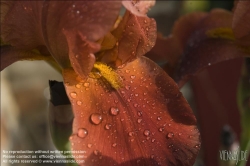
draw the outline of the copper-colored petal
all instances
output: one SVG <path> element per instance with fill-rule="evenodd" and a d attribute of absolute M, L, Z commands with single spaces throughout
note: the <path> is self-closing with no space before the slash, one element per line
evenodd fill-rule
<path fill-rule="evenodd" d="M 175 78 L 180 88 L 191 76 L 192 76 L 205 67 L 207 67 L 216 63 L 227 60 L 248 55 L 242 51 L 242 50 L 233 39 L 221 38 L 220 37 L 216 38 L 208 35 L 207 33 L 210 29 L 221 28 L 227 29 L 231 30 L 232 17 L 232 13 L 224 10 L 219 10 L 217 9 L 210 12 L 209 15 L 200 21 L 187 41 L 187 45 L 184 50 L 180 65 Z"/>
<path fill-rule="evenodd" d="M 236 4 L 233 17 L 233 21 L 232 25 L 236 38 L 242 38 L 246 36 L 250 36 L 250 11 L 249 13 L 250 7 L 250 1 L 244 0 L 238 0 Z"/>
<path fill-rule="evenodd" d="M 202 19 L 208 15 L 207 13 L 199 12 L 194 12 L 196 13 L 191 13 L 183 16 L 175 22 L 173 29 L 172 34 L 166 38 L 164 38 L 160 35 L 157 36 L 156 44 L 155 45 L 152 50 L 151 50 L 145 55 L 156 62 L 160 63 L 163 67 L 166 72 L 172 77 L 174 72 L 176 69 L 181 57 L 181 55 L 186 46 L 187 41 L 188 42 L 189 38 L 196 28 L 196 27 L 200 22 Z"/>
<path fill-rule="evenodd" d="M 155 0 L 146 1 L 142 0 L 136 0 L 138 1 L 130 0 L 123 0 L 122 3 L 126 9 L 130 11 L 132 13 L 137 16 L 146 16 L 147 13 L 151 7 L 155 5 Z"/>
<path fill-rule="evenodd" d="M 67 39 L 69 50 L 69 57 L 72 65 L 76 73 L 82 77 L 83 79 L 86 78 L 93 67 L 93 66 L 95 62 L 95 56 L 93 53 L 100 49 L 100 45 L 96 43 L 92 42 L 88 42 L 85 37 L 81 35 L 81 33 L 76 34 L 75 32 L 65 30 L 64 33 Z"/>
<path fill-rule="evenodd" d="M 161 65 L 166 72 L 172 77 L 176 67 L 178 63 L 182 53 L 182 49 L 181 49 L 177 38 L 173 36 L 170 36 L 165 38 L 158 34 L 155 46 L 147 53 L 144 55 L 149 58 L 155 62 Z"/>
<path fill-rule="evenodd" d="M 193 165 L 195 159 L 200 147 L 199 132 L 196 127 L 196 121 L 191 109 L 187 102 L 183 97 L 174 81 L 158 66 L 150 60 L 144 57 L 141 57 L 128 64 L 124 67 L 113 71 L 120 75 L 123 80 L 123 86 L 115 90 L 110 85 L 103 77 L 97 78 L 90 78 L 83 80 L 71 69 L 64 70 L 63 74 L 65 83 L 66 90 L 71 101 L 75 117 L 73 125 L 73 134 L 71 140 L 73 150 L 81 150 L 86 151 L 85 155 L 86 157 L 85 164 L 89 166 L 113 165 L 114 164 L 128 166 L 142 165 L 146 166 L 157 165 L 165 166 L 176 165 Z"/>
<path fill-rule="evenodd" d="M 147 52 L 154 46 L 156 39 L 156 24 L 155 20 L 147 17 L 139 17 L 134 15 L 127 11 L 124 16 L 123 19 L 118 26 L 112 33 L 118 40 L 117 44 L 112 50 L 105 52 L 102 56 L 102 61 L 106 63 L 112 63 L 108 60 L 115 58 L 109 58 L 109 56 L 111 56 L 117 52 L 120 54 L 116 54 L 117 57 L 121 62 L 123 64 L 133 60 L 137 57 L 143 56 Z"/>
<path fill-rule="evenodd" d="M 43 18 L 42 23 L 45 40 L 51 51 L 58 62 L 64 67 L 68 67 L 68 45 L 65 37 L 62 31 L 66 31 L 71 32 L 72 36 L 76 36 L 80 35 L 85 39 L 81 42 L 86 44 L 86 48 L 91 47 L 91 45 L 87 45 L 89 41 L 90 42 L 95 42 L 106 34 L 112 27 L 118 15 L 121 6 L 121 2 L 117 1 L 89 1 L 48 1 L 44 2 L 43 13 Z M 82 66 L 90 65 L 85 62 Z M 89 56 L 87 54 L 83 54 L 79 56 Z M 82 58 L 86 60 L 86 57 Z M 68 44 L 71 45 L 71 43 Z M 71 60 L 72 63 L 72 57 Z M 78 62 L 81 63 L 81 61 Z"/>
<path fill-rule="evenodd" d="M 43 1 L 1 1 L 1 37 L 5 43 L 7 43 L 20 49 L 29 50 L 33 49 L 40 45 L 44 45 L 41 28 L 41 14 L 43 3 Z"/>
<path fill-rule="evenodd" d="M 185 48 L 190 36 L 193 34 L 199 24 L 201 20 L 205 18 L 208 14 L 203 12 L 193 12 L 195 13 L 190 13 L 181 17 L 175 22 L 172 33 L 173 37 L 177 39 L 175 40 L 178 40 L 180 47 L 181 50 L 183 51 Z"/>

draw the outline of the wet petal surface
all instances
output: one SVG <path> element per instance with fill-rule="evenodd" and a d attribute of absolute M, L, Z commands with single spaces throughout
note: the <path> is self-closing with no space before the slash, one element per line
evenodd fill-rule
<path fill-rule="evenodd" d="M 121 77 L 123 86 L 115 90 L 110 85 L 101 75 L 100 78 L 89 78 L 82 80 L 71 68 L 64 71 L 64 78 L 66 90 L 73 107 L 75 119 L 73 125 L 73 134 L 70 139 L 73 150 L 82 150 L 86 151 L 86 165 L 124 165 L 128 166 L 133 165 L 193 165 L 195 159 L 200 147 L 199 132 L 196 127 L 196 120 L 189 105 L 183 97 L 174 81 L 159 67 L 149 59 L 141 57 L 121 68 L 114 71 Z"/>

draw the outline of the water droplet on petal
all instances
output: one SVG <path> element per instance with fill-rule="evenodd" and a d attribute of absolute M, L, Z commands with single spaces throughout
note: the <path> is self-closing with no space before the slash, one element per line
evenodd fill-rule
<path fill-rule="evenodd" d="M 142 112 L 140 111 L 138 111 L 137 114 L 140 118 L 142 116 Z"/>
<path fill-rule="evenodd" d="M 179 136 L 183 134 L 181 133 L 178 134 Z"/>
<path fill-rule="evenodd" d="M 110 111 L 111 115 L 115 115 L 114 116 L 118 115 L 119 111 L 120 110 L 116 107 L 111 107 Z"/>
<path fill-rule="evenodd" d="M 78 134 L 77 132 L 78 137 L 83 138 L 84 138 L 88 135 L 88 131 L 84 128 L 80 128 L 79 130 L 78 128 Z"/>
<path fill-rule="evenodd" d="M 139 123 L 143 122 L 142 121 L 142 119 L 140 118 L 136 121 Z"/>
<path fill-rule="evenodd" d="M 81 106 L 80 105 L 83 103 L 81 101 L 77 101 L 77 105 Z"/>
<path fill-rule="evenodd" d="M 96 125 L 100 124 L 102 120 L 102 118 L 101 114 L 97 113 L 93 113 L 90 117 L 91 122 Z"/>
<path fill-rule="evenodd" d="M 77 58 L 79 58 L 79 55 L 77 54 L 74 56 Z"/>
<path fill-rule="evenodd" d="M 163 118 L 160 116 L 158 116 L 157 119 L 159 121 Z"/>
<path fill-rule="evenodd" d="M 77 94 L 75 92 L 71 92 L 70 95 L 72 98 L 76 98 Z"/>
<path fill-rule="evenodd" d="M 87 147 L 90 148 L 92 147 L 92 144 L 88 144 Z"/>
<path fill-rule="evenodd" d="M 125 72 L 128 73 L 131 71 L 127 69 L 126 68 Z"/>
<path fill-rule="evenodd" d="M 113 143 L 112 146 L 115 147 L 118 145 L 115 143 Z"/>
<path fill-rule="evenodd" d="M 111 124 L 106 124 L 105 127 L 106 130 L 109 130 L 111 128 Z"/>
<path fill-rule="evenodd" d="M 84 87 L 89 87 L 89 83 L 87 82 L 85 82 L 84 85 Z"/>
<path fill-rule="evenodd" d="M 171 138 L 175 135 L 172 133 L 168 133 L 167 137 L 170 138 Z"/>
<path fill-rule="evenodd" d="M 98 150 L 94 150 L 94 154 L 97 155 L 99 154 L 99 151 Z"/>
<path fill-rule="evenodd" d="M 80 87 L 81 89 L 81 84 L 76 84 L 75 87 L 79 89 Z"/>
<path fill-rule="evenodd" d="M 134 107 L 138 107 L 138 104 L 134 104 Z"/>
<path fill-rule="evenodd" d="M 133 75 L 131 75 L 130 78 L 133 79 L 136 77 Z"/>
<path fill-rule="evenodd" d="M 152 143 L 155 142 L 155 139 L 152 139 L 151 141 Z"/>
<path fill-rule="evenodd" d="M 164 128 L 162 127 L 157 130 L 160 132 L 164 131 Z"/>
<path fill-rule="evenodd" d="M 129 132 L 128 134 L 129 136 L 133 136 L 134 134 L 134 132 Z"/>
<path fill-rule="evenodd" d="M 124 87 L 128 90 L 130 90 L 130 87 L 131 86 L 127 85 Z"/>
<path fill-rule="evenodd" d="M 144 130 L 144 133 L 142 133 L 146 136 L 149 136 L 150 135 L 150 131 L 148 130 Z"/>

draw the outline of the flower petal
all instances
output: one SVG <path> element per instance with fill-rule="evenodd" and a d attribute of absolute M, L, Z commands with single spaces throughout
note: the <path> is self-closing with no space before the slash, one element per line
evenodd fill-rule
<path fill-rule="evenodd" d="M 146 16 L 147 13 L 151 7 L 155 5 L 155 0 L 150 0 L 146 1 L 142 0 L 123 0 L 122 3 L 126 9 L 130 11 L 132 13 L 137 16 Z"/>
<path fill-rule="evenodd" d="M 121 62 L 115 65 L 117 65 L 117 66 L 131 61 L 138 57 L 145 55 L 145 53 L 149 51 L 154 46 L 156 39 L 156 24 L 155 20 L 147 17 L 138 17 L 127 11 L 124 16 L 122 20 L 118 26 L 112 33 L 115 38 L 117 38 L 117 42 L 116 46 L 112 49 L 102 53 L 102 57 L 101 61 L 106 63 L 108 64 L 115 60 Z"/>
<path fill-rule="evenodd" d="M 53 60 L 51 56 L 44 56 L 35 52 L 31 51 L 26 51 L 18 49 L 8 45 L 4 45 L 6 46 L 1 46 L 1 56 L 0 54 L 1 66 L 0 71 L 1 71 L 13 63 L 18 61 L 25 60 L 45 60 L 53 62 L 51 61 Z"/>
<path fill-rule="evenodd" d="M 177 38 L 171 35 L 171 36 L 165 38 L 158 34 L 155 46 L 147 53 L 144 55 L 149 58 L 161 66 L 167 72 L 169 76 L 173 77 L 174 72 L 176 67 L 177 67 L 180 57 L 182 53 L 182 49 L 181 49 Z"/>
<path fill-rule="evenodd" d="M 235 36 L 235 37 L 239 39 L 248 36 L 248 45 L 250 45 L 250 11 L 249 13 L 250 7 L 250 1 L 242 0 L 238 0 L 236 4 L 233 17 L 233 21 L 232 25 Z"/>
<path fill-rule="evenodd" d="M 1 37 L 5 43 L 11 44 L 11 45 L 20 49 L 29 50 L 33 49 L 40 45 L 44 45 L 41 28 L 41 14 L 43 3 L 43 1 L 1 1 Z M 3 16 L 2 14 L 3 11 Z"/>
<path fill-rule="evenodd" d="M 212 11 L 204 18 L 197 24 L 193 31 L 186 41 L 186 46 L 182 56 L 180 65 L 176 73 L 175 79 L 180 87 L 192 76 L 202 69 L 209 66 L 219 62 L 227 60 L 244 56 L 250 56 L 243 51 L 233 38 L 233 36 L 231 30 L 232 17 L 232 13 L 226 11 L 217 9 Z M 217 36 L 208 34 L 209 30 L 217 28 L 222 28 L 218 30 L 223 32 Z M 227 36 L 227 33 L 232 36 L 232 38 L 229 36 Z M 222 37 L 219 36 L 222 35 Z"/>
<path fill-rule="evenodd" d="M 124 67 L 114 71 L 123 78 L 123 86 L 115 90 L 110 85 L 103 77 L 97 78 L 90 78 L 83 80 L 71 69 L 64 70 L 63 74 L 67 93 L 71 101 L 75 117 L 73 125 L 73 134 L 71 140 L 73 150 L 82 150 L 86 151 L 86 157 L 85 164 L 89 166 L 93 165 L 109 165 L 114 164 L 130 166 L 131 165 L 159 165 L 163 166 L 176 165 L 193 165 L 200 146 L 199 136 L 199 132 L 196 127 L 196 120 L 189 105 L 183 97 L 174 81 L 159 67 L 154 63 L 145 57 L 141 57 L 128 64 Z"/>
<path fill-rule="evenodd" d="M 44 1 L 26 1 L 4 2 L 1 1 L 1 8 L 3 12 L 1 16 L 1 36 L 4 42 L 23 50 L 32 50 L 42 45 L 47 47 L 47 48 L 50 53 L 63 68 L 69 67 L 70 63 L 68 55 L 69 51 L 68 45 L 76 44 L 74 39 L 78 36 L 82 36 L 75 48 L 80 47 L 82 50 L 82 46 L 81 42 L 87 45 L 83 48 L 88 49 L 86 54 L 81 53 L 82 58 L 79 58 L 79 62 L 71 56 L 70 61 L 76 65 L 75 69 L 84 77 L 83 73 L 87 73 L 86 68 L 81 61 L 86 60 L 84 64 L 88 66 L 92 65 L 93 58 L 88 59 L 88 55 L 98 48 L 94 42 L 95 42 L 106 34 L 112 28 L 119 13 L 121 5 L 121 1 Z M 83 66 L 80 71 L 79 66 Z M 62 33 L 64 32 L 71 32 L 69 33 Z M 72 39 L 66 39 L 67 38 L 74 38 Z M 74 42 L 72 43 L 66 43 L 68 42 Z M 90 64 L 86 63 L 86 62 L 90 62 Z"/>
<path fill-rule="evenodd" d="M 68 67 L 68 52 L 72 53 L 72 50 L 68 51 L 68 44 L 72 49 L 71 45 L 78 44 L 74 47 L 80 51 L 85 43 L 85 49 L 92 48 L 93 44 L 88 44 L 96 41 L 101 38 L 111 29 L 114 24 L 119 12 L 121 6 L 121 2 L 117 1 L 46 1 L 44 5 L 43 12 L 43 19 L 42 21 L 43 31 L 46 43 L 53 55 L 57 60 L 63 67 Z M 78 62 L 70 53 L 70 60 L 72 64 L 78 66 L 73 68 L 83 77 L 82 72 L 87 73 L 86 68 L 81 61 L 87 59 L 89 54 L 95 52 L 90 52 L 86 54 L 79 54 L 79 56 L 82 56 Z M 81 35 L 81 39 L 76 44 L 74 39 L 70 38 L 75 38 Z M 87 60 L 87 62 L 91 62 L 91 64 L 83 63 L 88 66 L 92 64 L 92 60 Z M 79 66 L 83 66 L 82 71 L 79 68 Z M 69 33 L 62 33 L 68 31 L 71 35 L 68 36 Z M 96 50 L 96 46 L 92 49 Z"/>

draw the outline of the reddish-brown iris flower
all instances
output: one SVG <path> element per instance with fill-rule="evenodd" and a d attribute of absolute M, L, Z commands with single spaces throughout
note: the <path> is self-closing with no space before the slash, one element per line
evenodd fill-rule
<path fill-rule="evenodd" d="M 15 61 L 25 59 L 43 59 L 53 61 L 50 54 L 62 68 L 65 87 L 74 112 L 73 132 L 70 138 L 72 149 L 85 151 L 85 163 L 79 164 L 88 166 L 117 165 L 122 165 L 126 166 L 139 165 L 149 166 L 154 165 L 168 166 L 173 165 L 183 165 L 188 166 L 193 164 L 200 148 L 199 132 L 196 126 L 196 120 L 189 105 L 180 92 L 178 86 L 157 64 L 142 56 L 154 46 L 156 38 L 156 25 L 154 20 L 149 18 L 145 14 L 146 9 L 137 6 L 131 11 L 139 16 L 127 11 L 121 21 L 117 20 L 120 5 L 120 1 L 66 1 L 62 2 L 58 1 L 17 1 L 2 3 L 4 13 L 1 21 L 3 42 L 10 45 L 5 45 L 1 51 L 2 69 Z M 141 9 L 142 13 L 138 14 Z"/>
<path fill-rule="evenodd" d="M 214 9 L 208 13 L 202 12 L 196 12 L 185 15 L 176 21 L 171 35 L 169 35 L 166 39 L 159 35 L 155 46 L 146 56 L 157 62 L 166 62 L 163 67 L 166 72 L 178 83 L 179 87 L 181 87 L 193 76 L 203 69 L 217 63 L 236 58 L 249 56 L 250 52 L 249 35 L 249 12 L 246 12 L 250 5 L 248 1 L 239 1 L 236 6 L 234 13 L 221 9 Z M 240 9 L 243 7 L 244 5 L 244 9 Z"/>

